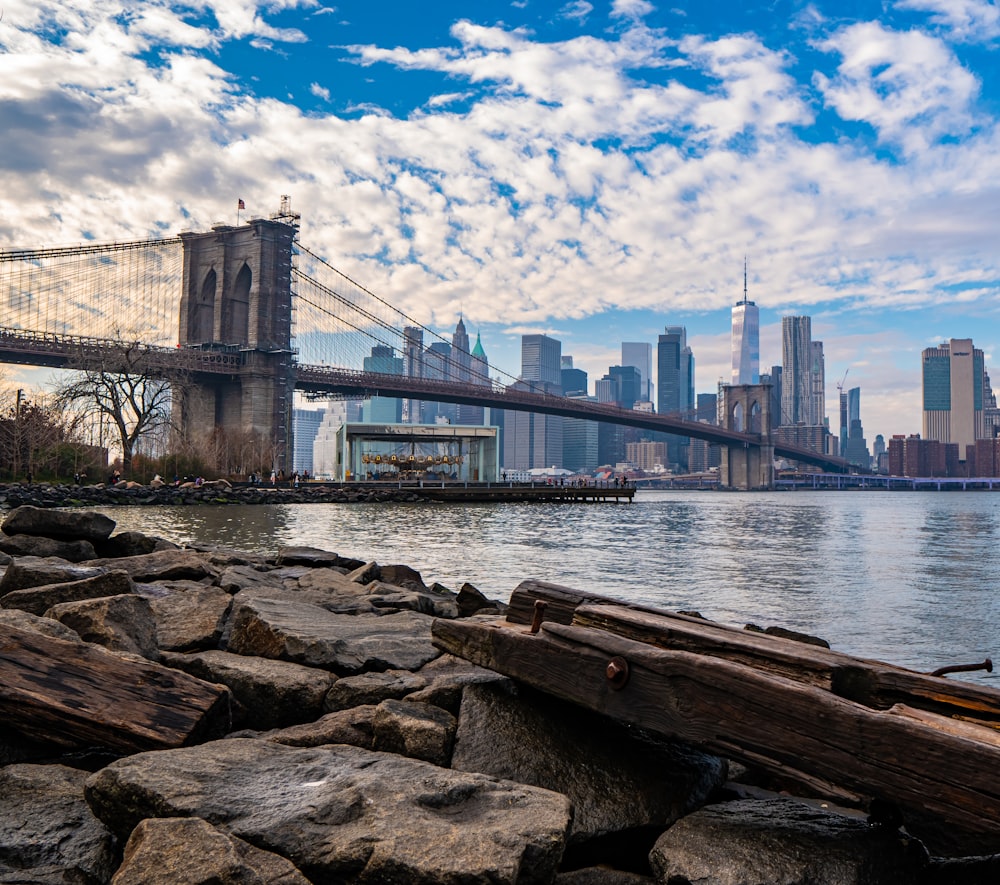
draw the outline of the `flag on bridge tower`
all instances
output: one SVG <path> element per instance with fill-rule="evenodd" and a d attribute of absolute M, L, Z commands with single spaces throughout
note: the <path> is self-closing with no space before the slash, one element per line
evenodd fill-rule
<path fill-rule="evenodd" d="M 240 210 L 244 210 L 245 208 L 245 204 L 244 200 L 242 198 L 238 199 L 238 209 Z"/>

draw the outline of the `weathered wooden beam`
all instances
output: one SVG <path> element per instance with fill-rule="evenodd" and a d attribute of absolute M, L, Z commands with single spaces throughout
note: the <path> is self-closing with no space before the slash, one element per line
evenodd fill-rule
<path fill-rule="evenodd" d="M 600 630 L 547 622 L 535 636 L 511 624 L 436 620 L 433 629 L 434 642 L 443 649 L 566 700 L 658 733 L 690 741 L 709 751 L 764 766 L 781 775 L 791 770 L 893 803 L 916 818 L 928 814 L 946 821 L 970 838 L 982 853 L 1000 852 L 1000 751 L 991 741 L 996 733 L 982 726 L 967 725 L 980 740 L 955 733 L 952 722 L 925 712 L 920 717 L 868 708 L 808 684 L 717 657 L 662 649 Z"/>
<path fill-rule="evenodd" d="M 1000 726 L 1000 692 L 972 684 L 924 674 L 882 662 L 857 658 L 843 653 L 778 637 L 726 627 L 713 622 L 622 606 L 582 604 L 574 612 L 573 625 L 603 630 L 664 649 L 683 650 L 725 659 L 828 690 L 839 696 L 876 709 L 887 709 L 899 703 L 947 716 L 966 717 L 994 727 Z"/>
<path fill-rule="evenodd" d="M 682 650 L 723 658 L 828 690 L 840 696 L 877 709 L 888 709 L 898 703 L 948 716 L 964 717 L 1000 728 L 1000 692 L 958 680 L 935 677 L 882 662 L 857 658 L 837 651 L 656 608 L 623 603 L 619 600 L 542 581 L 525 580 L 513 591 L 506 620 L 516 624 L 531 624 L 536 600 L 546 604 L 541 621 L 592 627 L 667 649 Z"/>
<path fill-rule="evenodd" d="M 103 747 L 126 753 L 178 747 L 221 736 L 231 728 L 230 696 L 227 689 L 152 662 L 127 659 L 88 643 L 68 641 L 0 624 L 0 721 L 25 737 L 67 748 Z"/>

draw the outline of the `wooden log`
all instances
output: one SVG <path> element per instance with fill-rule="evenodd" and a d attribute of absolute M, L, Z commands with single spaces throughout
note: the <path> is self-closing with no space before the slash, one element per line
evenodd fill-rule
<path fill-rule="evenodd" d="M 1000 852 L 1000 750 L 988 740 L 978 740 L 938 727 L 933 721 L 864 707 L 820 688 L 717 657 L 662 649 L 595 629 L 546 623 L 535 636 L 510 625 L 436 620 L 433 629 L 434 642 L 443 649 L 566 700 L 657 733 L 690 741 L 709 751 L 764 766 L 781 775 L 794 771 L 893 803 L 916 818 L 929 814 L 947 821 L 984 853 Z M 625 660 L 628 679 L 608 679 L 611 659 Z M 995 735 L 989 729 L 968 724 L 973 734 Z"/>
<path fill-rule="evenodd" d="M 124 753 L 180 747 L 223 736 L 231 727 L 230 696 L 228 689 L 152 662 L 127 659 L 88 643 L 68 641 L 0 624 L 0 721 L 25 737 L 67 748 L 103 747 Z"/>
<path fill-rule="evenodd" d="M 542 581 L 527 580 L 520 583 L 512 594 L 506 620 L 516 624 L 531 624 L 536 599 L 546 603 L 541 622 L 571 624 L 601 629 L 666 649 L 683 650 L 722 658 L 826 689 L 842 697 L 880 710 L 900 704 L 945 715 L 966 718 L 1000 728 L 1000 692 L 974 684 L 924 674 L 878 661 L 868 660 L 777 636 L 753 632 L 704 619 L 650 607 L 622 603 L 614 599 Z"/>
<path fill-rule="evenodd" d="M 873 708 L 887 710 L 899 703 L 947 716 L 967 718 L 995 728 L 1000 727 L 1000 693 L 993 689 L 913 671 L 878 661 L 868 660 L 788 639 L 726 627 L 713 622 L 625 606 L 581 604 L 574 612 L 573 625 L 603 630 L 664 649 L 683 650 L 725 659 L 828 690 L 839 696 Z"/>
<path fill-rule="evenodd" d="M 534 604 L 536 600 L 546 603 L 544 620 L 567 624 L 571 624 L 576 608 L 586 603 L 622 605 L 621 601 L 543 581 L 529 579 L 521 582 L 512 593 L 507 614 L 508 623 L 531 625 L 534 615 Z"/>

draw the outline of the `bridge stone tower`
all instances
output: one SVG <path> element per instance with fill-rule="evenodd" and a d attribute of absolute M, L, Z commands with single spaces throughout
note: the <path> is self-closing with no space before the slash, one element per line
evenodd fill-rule
<path fill-rule="evenodd" d="M 771 437 L 770 384 L 723 386 L 722 422 L 725 429 L 760 435 L 760 444 L 723 445 L 721 449 L 720 486 L 743 490 L 755 490 L 770 489 L 774 488 L 774 446 Z"/>
<path fill-rule="evenodd" d="M 294 379 L 291 339 L 291 259 L 296 226 L 283 220 L 254 219 L 242 226 L 215 225 L 210 233 L 180 233 L 183 246 L 183 274 L 178 346 L 241 354 L 240 370 L 231 375 L 193 377 L 179 400 L 179 429 L 186 440 L 196 445 L 218 428 L 232 440 L 254 437 L 260 441 L 259 462 L 237 465 L 243 469 L 291 470 L 292 442 L 291 414 Z"/>

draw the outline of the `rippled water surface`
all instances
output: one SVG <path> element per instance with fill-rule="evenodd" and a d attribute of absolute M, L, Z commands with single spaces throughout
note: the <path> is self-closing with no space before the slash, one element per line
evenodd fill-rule
<path fill-rule="evenodd" d="M 491 597 L 505 600 L 522 578 L 537 578 L 630 601 L 678 609 L 694 609 L 715 620 L 735 624 L 776 624 L 824 636 L 836 649 L 924 670 L 994 657 L 1000 667 L 1000 605 L 996 588 L 1000 567 L 1000 495 L 981 493 L 808 492 L 753 494 L 706 492 L 640 492 L 632 505 L 480 505 L 392 504 L 157 507 L 106 508 L 122 529 L 140 530 L 181 542 L 207 542 L 269 553 L 284 545 L 311 545 L 382 563 L 401 562 L 419 569 L 427 583 L 437 581 L 456 589 L 467 580 Z M 1000 687 L 1000 676 L 968 676 Z"/>

